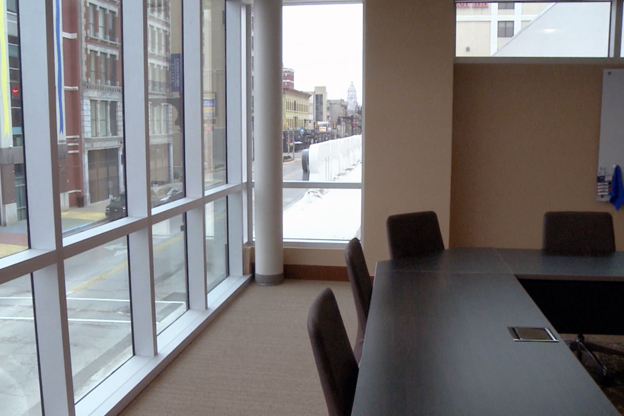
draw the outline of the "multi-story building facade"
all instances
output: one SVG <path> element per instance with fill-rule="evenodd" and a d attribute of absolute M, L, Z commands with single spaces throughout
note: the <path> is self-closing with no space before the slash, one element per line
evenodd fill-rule
<path fill-rule="evenodd" d="M 348 103 L 343 99 L 327 99 L 328 111 L 328 119 L 330 126 L 334 132 L 337 137 L 345 137 L 347 130 L 345 127 L 346 125 L 345 120 L 347 116 L 348 110 Z"/>
<path fill-rule="evenodd" d="M 314 91 L 311 94 L 310 100 L 311 120 L 317 123 L 322 122 L 327 122 L 328 113 L 327 102 L 327 89 L 323 86 L 315 87 Z"/>
<path fill-rule="evenodd" d="M 456 2 L 456 13 L 457 27 L 456 56 L 492 56 L 505 45 L 529 23 L 542 13 L 546 9 L 553 3 L 518 3 L 510 2 L 488 3 L 466 3 Z"/>
<path fill-rule="evenodd" d="M 309 115 L 309 102 L 311 94 L 306 92 L 300 91 L 294 89 L 294 70 L 285 67 L 282 72 L 282 111 L 283 127 L 284 131 L 291 130 L 301 131 L 302 127 L 305 130 L 311 128 L 311 119 Z"/>
<path fill-rule="evenodd" d="M 24 162 L 23 155 L 23 135 L 20 72 L 20 58 L 17 16 L 17 5 L 15 1 L 7 1 L 6 6 L 6 13 L 2 10 L 0 26 L 6 29 L 6 34 L 0 41 L 5 43 L 5 47 L 0 50 L 2 65 L 8 67 L 8 72 L 3 72 L 1 81 L 2 85 L 2 111 L 0 115 L 2 126 L 2 133 L 0 137 L 0 207 L 0 221 L 2 225 L 9 225 L 26 217 L 25 184 Z"/>
<path fill-rule="evenodd" d="M 347 113 L 348 115 L 352 115 L 356 113 L 358 109 L 357 94 L 357 92 L 353 82 L 352 81 L 348 89 L 347 96 Z"/>
<path fill-rule="evenodd" d="M 301 128 L 306 129 L 310 129 L 309 111 L 308 113 L 310 93 L 299 91 L 292 89 L 283 89 L 283 125 L 284 129 L 293 129 L 300 130 Z"/>
<path fill-rule="evenodd" d="M 66 44 L 65 60 L 66 106 L 72 108 L 72 112 L 66 111 L 68 130 L 68 157 L 67 170 L 68 196 L 67 203 L 71 206 L 86 204 L 107 200 L 123 191 L 124 186 L 123 161 L 123 110 L 121 68 L 120 0 L 83 0 L 81 5 L 82 19 L 72 18 L 64 20 L 64 27 L 75 26 L 81 21 L 83 22 L 77 34 L 78 46 L 72 39 L 71 46 Z M 72 10 L 75 6 L 71 0 L 65 0 L 64 14 L 67 9 Z M 73 68 L 83 68 L 80 73 Z M 82 115 L 76 117 L 70 113 Z M 75 103 L 79 99 L 80 104 Z"/>

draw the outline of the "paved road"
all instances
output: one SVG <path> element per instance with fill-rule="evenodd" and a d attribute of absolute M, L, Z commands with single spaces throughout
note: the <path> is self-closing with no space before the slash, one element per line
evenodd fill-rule
<path fill-rule="evenodd" d="M 301 152 L 295 153 L 295 161 L 288 161 L 284 162 L 283 171 L 283 181 L 302 181 L 303 172 L 301 160 Z M 308 191 L 304 189 L 283 189 L 283 209 L 285 210 L 301 199 L 305 194 Z"/>

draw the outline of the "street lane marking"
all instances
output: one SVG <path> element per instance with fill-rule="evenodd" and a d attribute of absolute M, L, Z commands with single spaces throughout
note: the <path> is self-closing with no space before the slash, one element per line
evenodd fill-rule
<path fill-rule="evenodd" d="M 67 320 L 69 322 L 92 323 L 118 324 L 129 324 L 132 322 L 129 320 L 109 320 L 91 319 L 87 319 L 71 318 Z M 10 320 L 19 321 L 31 321 L 35 318 L 27 317 L 0 317 L 0 321 L 5 320 L 12 321 Z"/>
<path fill-rule="evenodd" d="M 98 282 L 103 280 L 112 274 L 120 271 L 128 266 L 128 259 L 118 265 L 112 269 L 97 276 L 75 287 L 67 292 L 68 295 L 77 292 L 81 291 L 88 288 Z M 167 247 L 183 237 L 184 234 L 179 234 L 171 238 L 155 247 L 154 248 L 154 252 L 159 251 Z"/>

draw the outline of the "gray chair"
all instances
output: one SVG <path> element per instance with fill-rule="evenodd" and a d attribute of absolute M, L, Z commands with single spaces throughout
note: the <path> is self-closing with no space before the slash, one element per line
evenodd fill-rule
<path fill-rule="evenodd" d="M 392 260 L 399 260 L 437 252 L 445 249 L 436 213 L 431 211 L 392 215 L 387 218 L 386 227 L 390 256 Z"/>
<path fill-rule="evenodd" d="M 326 288 L 315 299 L 309 311 L 307 327 L 315 360 L 327 406 L 329 416 L 347 416 L 351 414 L 358 374 L 358 365 L 355 359 L 334 294 L 331 289 Z"/>
<path fill-rule="evenodd" d="M 572 256 L 602 256 L 609 255 L 615 252 L 615 239 L 612 216 L 607 212 L 560 211 L 556 212 L 548 212 L 544 215 L 542 251 L 549 255 Z M 603 365 L 593 352 L 599 352 L 624 356 L 624 351 L 585 341 L 583 334 L 578 334 L 576 340 L 566 341 L 572 350 L 576 352 L 578 359 L 582 360 L 583 353 L 587 354 L 598 367 L 604 377 L 608 376 L 607 368 Z M 573 308 L 580 305 L 569 305 Z"/>
<path fill-rule="evenodd" d="M 615 237 L 611 213 L 604 212 L 558 211 L 560 212 L 547 212 L 544 216 L 542 249 L 546 254 L 557 255 L 586 256 L 596 256 L 607 255 L 615 252 Z"/>
<path fill-rule="evenodd" d="M 365 334 L 367 320 L 372 294 L 372 283 L 363 252 L 361 244 L 359 239 L 353 238 L 348 244 L 345 250 L 345 260 L 354 300 L 356 310 L 358 318 L 358 326 L 355 344 L 353 349 L 355 358 L 358 363 L 360 362 Z"/>

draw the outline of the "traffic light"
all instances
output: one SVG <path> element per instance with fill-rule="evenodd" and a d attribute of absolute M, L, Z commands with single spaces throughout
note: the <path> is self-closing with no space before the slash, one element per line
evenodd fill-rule
<path fill-rule="evenodd" d="M 353 127 L 354 126 L 356 125 L 356 121 L 354 119 L 352 122 Z"/>

